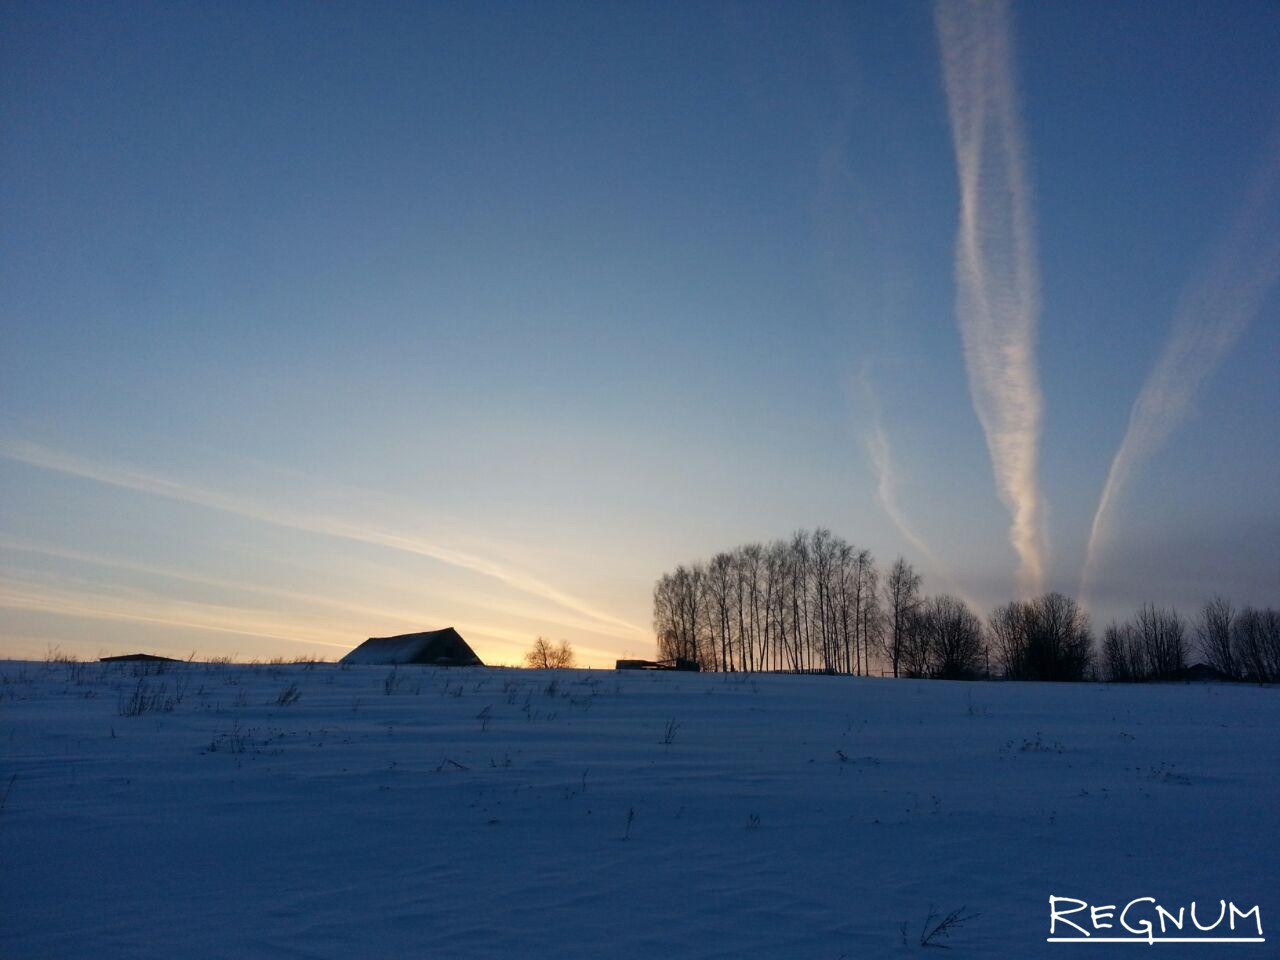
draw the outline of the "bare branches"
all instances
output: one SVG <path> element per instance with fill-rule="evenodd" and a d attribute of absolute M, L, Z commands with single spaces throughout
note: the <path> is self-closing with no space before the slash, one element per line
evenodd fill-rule
<path fill-rule="evenodd" d="M 535 640 L 533 646 L 525 655 L 525 663 L 528 667 L 538 669 L 553 669 L 572 668 L 575 664 L 575 655 L 570 644 L 567 640 L 561 640 L 558 644 L 542 636 L 538 636 Z"/>
<path fill-rule="evenodd" d="M 935 912 L 931 906 L 921 928 L 918 940 L 920 946 L 949 949 L 949 945 L 936 941 L 948 938 L 952 931 L 965 923 L 978 918 L 982 914 L 966 914 L 964 905 L 944 916 Z M 903 944 L 907 946 L 907 921 L 903 921 L 900 928 Z"/>
<path fill-rule="evenodd" d="M 812 672 L 867 673 L 871 651 L 881 635 L 877 573 L 870 552 L 858 549 L 821 527 L 766 545 L 754 542 L 714 556 L 709 563 L 682 564 L 659 578 L 654 589 L 654 626 L 661 658 L 695 660 L 703 669 L 732 671 L 785 670 Z"/>
<path fill-rule="evenodd" d="M 1227 676 L 1233 677 L 1237 675 L 1238 669 L 1232 643 L 1232 634 L 1236 619 L 1236 614 L 1230 602 L 1221 597 L 1215 597 L 1204 604 L 1196 631 L 1201 653 L 1209 664 Z"/>
<path fill-rule="evenodd" d="M 1015 601 L 997 608 L 989 619 L 993 653 L 998 667 L 1006 678 L 1036 680 L 1083 680 L 1088 674 L 1093 657 L 1093 640 L 1088 617 L 1073 599 L 1058 593 L 1049 593 L 1028 601 Z"/>

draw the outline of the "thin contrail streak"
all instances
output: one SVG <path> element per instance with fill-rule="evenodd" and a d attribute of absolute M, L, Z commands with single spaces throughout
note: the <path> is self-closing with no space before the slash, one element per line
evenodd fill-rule
<path fill-rule="evenodd" d="M 887 437 L 880 422 L 875 422 L 866 440 L 868 452 L 877 476 L 877 496 L 882 508 L 899 532 L 930 565 L 936 567 L 937 562 L 931 549 L 908 523 L 897 501 L 895 471 Z"/>
<path fill-rule="evenodd" d="M 1110 536 L 1114 515 L 1123 492 L 1142 463 L 1154 456 L 1183 421 L 1200 386 L 1218 367 L 1252 321 L 1280 280 L 1280 139 L 1278 133 L 1231 224 L 1213 254 L 1185 288 L 1175 310 L 1172 331 L 1164 349 L 1133 404 L 1126 432 L 1112 462 L 1091 526 L 1080 586 L 1082 603 L 1092 589 L 1100 558 Z"/>
<path fill-rule="evenodd" d="M 244 637 L 318 645 L 349 651 L 362 635 L 353 629 L 319 628 L 301 623 L 295 614 L 170 599 L 134 592 L 122 596 L 99 590 L 41 584 L 11 582 L 0 584 L 0 609 L 19 610 L 85 619 L 145 624 Z M 473 639 L 477 636 L 523 649 L 529 637 L 482 626 L 456 622 Z M 615 654 L 575 643 L 575 650 L 610 660 Z M 329 605 L 333 608 L 348 610 L 340 605 Z"/>
<path fill-rule="evenodd" d="M 958 597 L 975 610 L 980 611 L 982 607 L 963 591 L 936 557 L 928 545 L 912 528 L 902 511 L 897 499 L 895 470 L 887 435 L 877 420 L 867 438 L 867 449 L 877 476 L 877 495 L 882 508 L 901 534 L 918 552 L 929 566 L 942 580 L 950 593 Z"/>
<path fill-rule="evenodd" d="M 1045 578 L 1043 511 L 1038 481 L 1038 452 L 1043 404 L 1036 366 L 1036 333 L 1039 308 L 1039 287 L 1030 189 L 1026 172 L 1024 137 L 1018 109 L 1011 59 L 1011 34 L 1007 3 L 973 0 L 941 0 L 935 10 L 960 190 L 960 220 L 956 246 L 957 313 L 974 409 L 986 437 L 998 494 L 1012 515 L 1010 541 L 1019 559 L 1018 584 L 1023 594 L 1041 592 Z"/>
<path fill-rule="evenodd" d="M 330 596 L 296 591 L 254 583 L 205 576 L 180 570 L 170 566 L 157 566 L 102 556 L 78 550 L 0 537 L 0 551 L 27 553 L 115 570 L 131 572 L 197 585 L 274 598 L 301 605 L 305 608 L 320 607 L 360 618 L 365 622 L 384 625 L 397 623 L 419 627 L 424 623 L 441 621 L 442 617 L 420 610 L 407 610 L 350 603 Z M 451 618 L 452 623 L 469 636 L 477 635 L 515 646 L 525 647 L 529 639 L 528 634 L 490 625 Z M 350 633 L 353 642 L 361 635 L 357 630 Z M 593 628 L 579 623 L 573 625 L 586 630 Z M 274 635 L 252 634 L 277 639 Z"/>
<path fill-rule="evenodd" d="M 300 516 L 240 498 L 131 468 L 91 463 L 70 455 L 25 441 L 0 440 L 0 456 L 32 466 L 168 499 L 195 504 L 210 509 L 281 527 L 375 545 L 405 553 L 426 557 L 497 580 L 512 588 L 541 598 L 583 615 L 602 625 L 598 632 L 626 639 L 649 638 L 647 631 L 602 611 L 533 577 L 511 570 L 485 558 L 421 540 L 333 518 Z"/>
<path fill-rule="evenodd" d="M 302 592 L 263 584 L 205 576 L 169 566 L 159 566 L 42 543 L 0 536 L 0 552 L 26 553 L 95 566 L 115 571 L 125 571 L 197 585 L 266 596 L 309 607 L 319 606 L 357 616 L 374 624 L 399 623 L 413 625 L 448 620 L 469 636 L 475 634 L 524 648 L 529 643 L 529 632 L 495 626 L 491 624 L 443 616 L 420 608 L 409 609 L 354 603 L 329 595 Z M 598 625 L 588 620 L 572 618 L 562 613 L 548 614 L 540 610 L 503 606 L 501 611 L 518 619 L 593 633 L 601 632 Z M 477 606 L 477 601 L 463 598 L 467 606 Z M 379 583 L 383 583 L 386 575 L 379 575 Z"/>
<path fill-rule="evenodd" d="M 866 448 L 877 477 L 877 496 L 881 507 L 899 532 L 913 547 L 935 573 L 942 579 L 948 590 L 976 610 L 982 609 L 958 585 L 924 540 L 909 523 L 897 499 L 897 475 L 887 434 L 881 420 L 879 401 L 865 368 L 858 378 L 871 410 L 872 426 L 866 438 Z"/>
<path fill-rule="evenodd" d="M 282 617 L 270 615 L 266 612 L 188 602 L 167 602 L 158 598 L 134 599 L 89 591 L 60 589 L 37 585 L 0 584 L 0 608 L 22 610 L 83 618 L 150 624 L 264 639 L 305 643 L 347 649 L 353 645 L 349 635 L 336 631 L 320 631 L 298 628 L 295 622 L 284 623 Z"/>

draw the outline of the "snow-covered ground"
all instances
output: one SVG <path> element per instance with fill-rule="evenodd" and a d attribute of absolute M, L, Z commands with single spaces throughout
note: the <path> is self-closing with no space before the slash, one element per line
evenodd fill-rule
<path fill-rule="evenodd" d="M 925 916 L 962 907 L 977 915 L 944 941 L 956 957 L 1034 957 L 1156 949 L 1160 956 L 1275 956 L 1280 888 L 1280 689 L 1211 685 L 1134 686 L 919 682 L 842 678 L 386 667 L 185 665 L 137 678 L 135 666 L 0 662 L 0 957 L 21 958 L 441 957 L 446 958 L 848 958 L 931 954 L 918 943 Z M 1046 943 L 1050 894 L 1115 905 L 1150 895 L 1167 907 L 1260 904 L 1267 944 L 1072 946 Z"/>

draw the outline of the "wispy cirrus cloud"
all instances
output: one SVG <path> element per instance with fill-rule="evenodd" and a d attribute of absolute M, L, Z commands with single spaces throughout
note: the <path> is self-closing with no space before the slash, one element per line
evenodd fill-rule
<path fill-rule="evenodd" d="M 300 622 L 298 617 L 271 611 L 171 599 L 137 592 L 88 587 L 80 584 L 64 585 L 35 582 L 20 582 L 11 577 L 0 585 L 0 608 L 99 620 L 108 620 L 153 625 L 251 638 L 311 644 L 349 650 L 353 646 L 351 633 Z"/>
<path fill-rule="evenodd" d="M 1042 501 L 1038 478 L 1038 453 L 1043 405 L 1036 365 L 1039 283 L 1030 186 L 1028 182 L 1025 144 L 1013 73 L 1008 3 L 973 0 L 940 0 L 935 12 L 960 188 L 960 221 L 956 247 L 957 313 L 974 409 L 985 434 L 999 496 L 1012 515 L 1010 540 L 1019 559 L 1018 584 L 1023 593 L 1042 591 L 1045 577 L 1045 539 Z"/>
<path fill-rule="evenodd" d="M 263 595 L 306 603 L 309 613 L 197 601 L 108 584 L 93 584 L 49 578 L 41 573 L 9 574 L 0 585 L 0 609 L 31 612 L 79 619 L 130 623 L 192 632 L 329 647 L 345 653 L 366 637 L 369 618 L 386 626 L 401 622 L 407 631 L 421 629 L 423 619 L 418 615 L 359 606 L 308 595 L 177 574 L 175 579 L 237 587 Z M 518 662 L 528 645 L 530 635 L 497 627 L 454 619 L 454 623 L 475 646 L 485 649 L 475 640 L 480 637 L 488 648 L 498 642 L 505 650 L 499 658 Z M 614 653 L 575 643 L 577 652 L 602 660 L 612 659 Z M 334 620 L 333 614 L 316 611 L 332 611 L 349 616 L 347 620 Z M 61 638 L 47 637 L 47 643 L 61 642 Z M 493 652 L 485 653 L 487 662 L 493 662 Z"/>
<path fill-rule="evenodd" d="M 647 640 L 650 632 L 610 614 L 535 577 L 476 554 L 336 517 L 305 515 L 285 508 L 272 506 L 129 466 L 94 462 L 24 440 L 0 440 L 0 456 L 31 466 L 163 498 L 188 503 L 274 526 L 379 546 L 387 549 L 429 558 L 500 582 L 513 589 L 550 602 L 592 620 L 598 633 L 630 640 Z"/>
<path fill-rule="evenodd" d="M 1230 352 L 1280 281 L 1280 133 L 1278 129 L 1237 213 L 1220 241 L 1185 288 L 1176 307 L 1170 337 L 1132 406 L 1126 432 L 1113 458 L 1091 526 L 1079 593 L 1085 600 L 1094 585 L 1098 565 L 1110 537 L 1119 501 L 1138 468 L 1161 449 L 1189 412 L 1197 391 Z"/>
<path fill-rule="evenodd" d="M 348 638 L 339 645 L 349 647 L 360 641 L 369 630 L 420 629 L 423 624 L 449 621 L 470 637 L 478 636 L 503 643 L 513 651 L 527 647 L 530 634 L 490 624 L 439 616 L 421 608 L 407 609 L 380 604 L 376 605 L 353 603 L 333 596 L 199 574 L 168 565 L 162 566 L 101 555 L 82 550 L 0 536 L 0 553 L 25 554 L 103 569 L 111 573 L 129 573 L 227 592 L 235 596 L 252 595 L 286 603 L 304 611 L 325 610 L 347 615 L 343 631 L 336 635 Z M 64 584 L 57 587 L 58 596 L 78 598 L 67 608 L 59 610 L 48 604 L 39 608 L 42 612 L 61 612 L 76 616 L 93 618 L 99 600 L 110 587 L 69 587 Z M 222 616 L 235 607 L 217 604 L 198 604 L 189 607 L 178 625 L 194 629 L 211 629 L 224 624 L 221 620 L 207 621 L 199 611 L 212 609 Z M 276 633 L 225 630 L 268 639 L 301 639 Z M 291 613 L 289 620 L 275 627 L 276 631 L 296 626 L 305 619 Z M 26 570 L 24 577 L 29 583 L 39 583 L 40 573 Z M 115 587 L 114 598 L 133 597 L 133 592 Z M 258 616 L 258 609 L 239 607 L 250 620 Z M 0 593 L 0 607 L 4 606 L 4 594 Z M 583 629 L 590 629 L 590 625 L 578 624 Z"/>

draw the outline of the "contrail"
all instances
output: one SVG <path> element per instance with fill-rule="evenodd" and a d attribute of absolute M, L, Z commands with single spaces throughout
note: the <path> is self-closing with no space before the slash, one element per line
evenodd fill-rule
<path fill-rule="evenodd" d="M 300 516 L 237 497 L 132 468 L 92 463 L 67 454 L 25 441 L 0 440 L 0 456 L 32 466 L 95 481 L 103 484 L 197 505 L 280 527 L 365 543 L 429 558 L 497 580 L 514 589 L 536 596 L 583 615 L 602 625 L 597 632 L 625 639 L 649 639 L 649 632 L 600 610 L 533 577 L 511 570 L 485 558 L 422 540 L 333 518 Z"/>
<path fill-rule="evenodd" d="M 1253 320 L 1280 278 L 1280 129 L 1261 168 L 1255 176 L 1244 201 L 1213 254 L 1186 286 L 1175 310 L 1172 334 L 1132 407 L 1127 429 L 1111 465 L 1092 523 L 1080 585 L 1081 603 L 1093 586 L 1098 560 L 1109 538 L 1113 515 L 1123 492 L 1137 468 L 1160 449 L 1183 420 L 1201 384 L 1213 373 Z"/>
<path fill-rule="evenodd" d="M 1035 359 L 1039 288 L 1030 191 L 1026 171 L 1024 136 L 1019 115 L 1011 61 L 1011 35 L 1007 2 L 970 0 L 941 0 L 935 9 L 960 189 L 960 221 L 956 247 L 957 313 L 974 409 L 985 434 L 999 496 L 1012 515 L 1010 539 L 1019 559 L 1018 584 L 1023 594 L 1043 590 L 1045 539 L 1037 470 L 1042 404 Z"/>
<path fill-rule="evenodd" d="M 927 562 L 936 567 L 937 561 L 929 547 L 912 528 L 906 520 L 897 501 L 896 490 L 896 477 L 887 437 L 880 422 L 875 422 L 866 440 L 868 452 L 877 475 L 877 495 L 882 508 L 901 534 Z"/>
<path fill-rule="evenodd" d="M 883 510 L 899 532 L 943 581 L 949 592 L 957 596 L 975 610 L 983 609 L 958 586 L 944 565 L 939 562 L 930 547 L 908 522 L 898 502 L 896 473 L 888 437 L 882 423 L 878 399 L 864 366 L 859 379 L 872 413 L 872 427 L 865 440 L 868 453 L 877 477 L 877 497 Z"/>
<path fill-rule="evenodd" d="M 896 488 L 896 476 L 887 436 L 877 419 L 866 441 L 868 451 L 877 475 L 877 495 L 882 508 L 898 530 L 923 558 L 931 570 L 938 574 L 951 594 L 957 596 L 975 611 L 981 611 L 982 607 L 968 595 L 952 578 L 944 565 L 940 563 L 929 547 L 908 523 L 897 501 Z"/>

